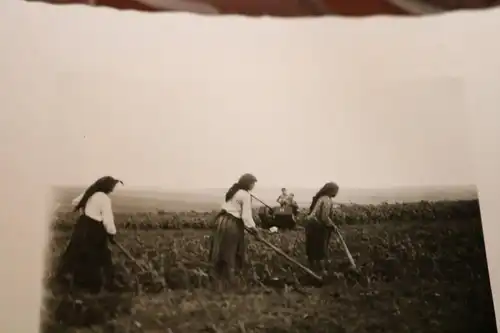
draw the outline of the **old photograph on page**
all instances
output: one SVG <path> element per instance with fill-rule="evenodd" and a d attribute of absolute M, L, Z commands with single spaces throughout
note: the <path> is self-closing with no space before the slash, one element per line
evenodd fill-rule
<path fill-rule="evenodd" d="M 73 4 L 86 5 L 99 8 L 111 8 L 121 10 L 130 10 L 153 13 L 158 12 L 186 12 L 207 15 L 240 15 L 256 17 L 266 16 L 277 17 L 307 17 L 330 16 L 363 17 L 375 15 L 412 16 L 432 15 L 460 10 L 479 10 L 497 7 L 500 3 L 498 0 L 352 0 L 348 1 L 340 0 L 213 0 L 27 0 L 25 1 L 44 2 L 56 5 L 68 5 Z"/>
<path fill-rule="evenodd" d="M 59 150 L 58 170 L 53 185 L 55 201 L 42 313 L 42 332 L 316 332 L 496 332 L 495 320 L 478 202 L 467 137 L 465 118 L 459 116 L 464 105 L 462 79 L 451 77 L 414 77 L 366 80 L 331 79 L 331 86 L 320 88 L 307 81 L 282 77 L 262 78 L 242 71 L 214 79 L 208 72 L 175 78 L 158 74 L 66 70 L 57 74 L 58 102 L 53 114 L 55 144 Z"/>

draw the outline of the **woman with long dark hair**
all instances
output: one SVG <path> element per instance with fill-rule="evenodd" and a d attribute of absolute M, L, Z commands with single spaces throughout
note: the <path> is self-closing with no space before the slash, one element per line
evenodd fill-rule
<path fill-rule="evenodd" d="M 256 237 L 260 237 L 255 222 L 252 215 L 252 198 L 250 193 L 253 189 L 257 181 L 256 177 L 251 174 L 244 174 L 227 192 L 220 212 L 215 219 L 215 228 L 212 237 L 212 241 L 210 251 L 210 260 L 213 264 L 216 275 L 230 282 L 234 280 L 235 271 L 243 267 L 245 256 L 245 242 L 244 233 L 245 229 Z"/>
<path fill-rule="evenodd" d="M 75 288 L 92 293 L 98 293 L 104 288 L 112 290 L 114 286 L 114 274 L 111 253 L 107 243 L 114 243 L 114 237 L 116 230 L 110 196 L 117 184 L 123 182 L 110 176 L 106 176 L 99 179 L 87 188 L 74 208 L 74 212 L 81 213 L 75 226 L 68 246 L 61 259 L 57 277 L 60 282 L 67 276 L 72 280 L 72 284 Z"/>
<path fill-rule="evenodd" d="M 306 254 L 308 258 L 309 264 L 312 269 L 318 271 L 324 271 L 325 267 L 323 262 L 327 259 L 328 253 L 328 247 L 332 231 L 336 226 L 332 220 L 334 205 L 332 199 L 338 194 L 339 186 L 333 182 L 329 182 L 324 185 L 316 194 L 313 198 L 310 207 L 305 230 L 306 234 Z"/>

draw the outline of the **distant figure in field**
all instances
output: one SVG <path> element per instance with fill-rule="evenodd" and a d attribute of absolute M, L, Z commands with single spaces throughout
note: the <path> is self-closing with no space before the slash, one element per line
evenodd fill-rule
<path fill-rule="evenodd" d="M 290 194 L 288 197 L 288 201 L 287 205 L 289 205 L 292 209 L 293 214 L 294 216 L 298 215 L 299 207 L 297 203 L 294 198 L 294 193 L 290 193 Z"/>
<path fill-rule="evenodd" d="M 329 182 L 322 187 L 313 198 L 307 218 L 307 222 L 305 230 L 306 235 L 306 252 L 310 266 L 313 270 L 320 271 L 325 271 L 324 261 L 327 259 L 329 243 L 333 229 L 337 228 L 332 219 L 334 208 L 333 198 L 338 194 L 339 186 L 333 182 Z"/>
<path fill-rule="evenodd" d="M 229 282 L 234 281 L 235 271 L 242 269 L 245 259 L 244 235 L 245 228 L 256 237 L 260 236 L 252 215 L 252 203 L 250 191 L 253 189 L 257 181 L 256 177 L 251 174 L 244 174 L 227 192 L 225 196 L 225 201 L 222 206 L 220 211 L 215 220 L 215 229 L 212 236 L 210 252 L 209 256 L 217 276 Z"/>
<path fill-rule="evenodd" d="M 90 186 L 79 199 L 74 207 L 74 211 L 82 212 L 76 224 L 69 244 L 62 256 L 57 274 L 57 278 L 61 283 L 68 274 L 73 281 L 73 285 L 80 290 L 92 293 L 98 293 L 104 288 L 112 291 L 114 287 L 114 273 L 110 249 L 108 247 L 108 242 L 113 243 L 116 230 L 111 201 L 109 195 L 121 181 L 109 176 L 99 179 Z"/>
<path fill-rule="evenodd" d="M 276 200 L 278 204 L 282 207 L 288 204 L 289 198 L 289 196 L 286 188 L 282 188 L 281 191 L 282 192 L 278 198 Z"/>

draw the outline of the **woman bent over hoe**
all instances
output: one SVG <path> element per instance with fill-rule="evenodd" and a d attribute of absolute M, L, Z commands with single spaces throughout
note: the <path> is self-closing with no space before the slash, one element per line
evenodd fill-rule
<path fill-rule="evenodd" d="M 82 291 L 93 293 L 99 293 L 103 287 L 109 290 L 114 290 L 114 276 L 111 252 L 108 246 L 108 242 L 114 243 L 114 235 L 117 233 L 109 194 L 114 190 L 117 184 L 122 182 L 109 176 L 99 179 L 85 191 L 74 208 L 75 212 L 81 212 L 73 231 L 69 245 L 62 256 L 56 279 L 61 283 L 68 274 L 71 279 L 74 287 Z"/>
<path fill-rule="evenodd" d="M 324 261 L 327 259 L 329 242 L 331 237 L 332 230 L 337 228 L 331 218 L 333 214 L 334 205 L 331 199 L 337 195 L 339 188 L 336 183 L 330 182 L 322 187 L 313 198 L 307 218 L 307 222 L 305 230 L 306 234 L 306 252 L 310 266 L 313 270 L 325 272 L 325 265 Z"/>
<path fill-rule="evenodd" d="M 225 202 L 215 220 L 215 229 L 212 236 L 212 240 L 210 252 L 210 260 L 213 265 L 216 277 L 231 283 L 234 282 L 235 270 L 241 270 L 243 266 L 245 258 L 245 244 L 244 230 L 246 229 L 255 236 L 259 238 L 259 234 L 252 216 L 251 196 L 250 192 L 254 187 L 257 181 L 256 177 L 250 174 L 245 174 L 227 191 L 225 198 Z"/>

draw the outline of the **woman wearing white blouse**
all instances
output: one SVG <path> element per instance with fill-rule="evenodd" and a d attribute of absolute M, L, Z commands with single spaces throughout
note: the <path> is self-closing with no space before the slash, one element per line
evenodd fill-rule
<path fill-rule="evenodd" d="M 250 191 L 253 189 L 257 181 L 256 177 L 250 174 L 244 174 L 227 192 L 220 212 L 215 219 L 215 229 L 212 236 L 212 242 L 210 250 L 210 259 L 214 266 L 215 273 L 219 276 L 229 281 L 233 280 L 236 269 L 241 269 L 243 265 L 245 257 L 244 234 L 245 229 L 256 237 L 260 237 L 252 215 L 252 204 Z"/>
<path fill-rule="evenodd" d="M 62 257 L 58 275 L 60 279 L 68 275 L 72 278 L 74 287 L 94 293 L 98 293 L 103 288 L 103 272 L 105 277 L 105 287 L 113 288 L 113 268 L 110 249 L 108 247 L 108 242 L 114 243 L 114 237 L 116 230 L 111 202 L 109 195 L 121 181 L 108 176 L 99 179 L 86 190 L 83 195 L 73 200 L 75 213 L 80 210 L 81 214 L 75 226 L 69 245 Z"/>

